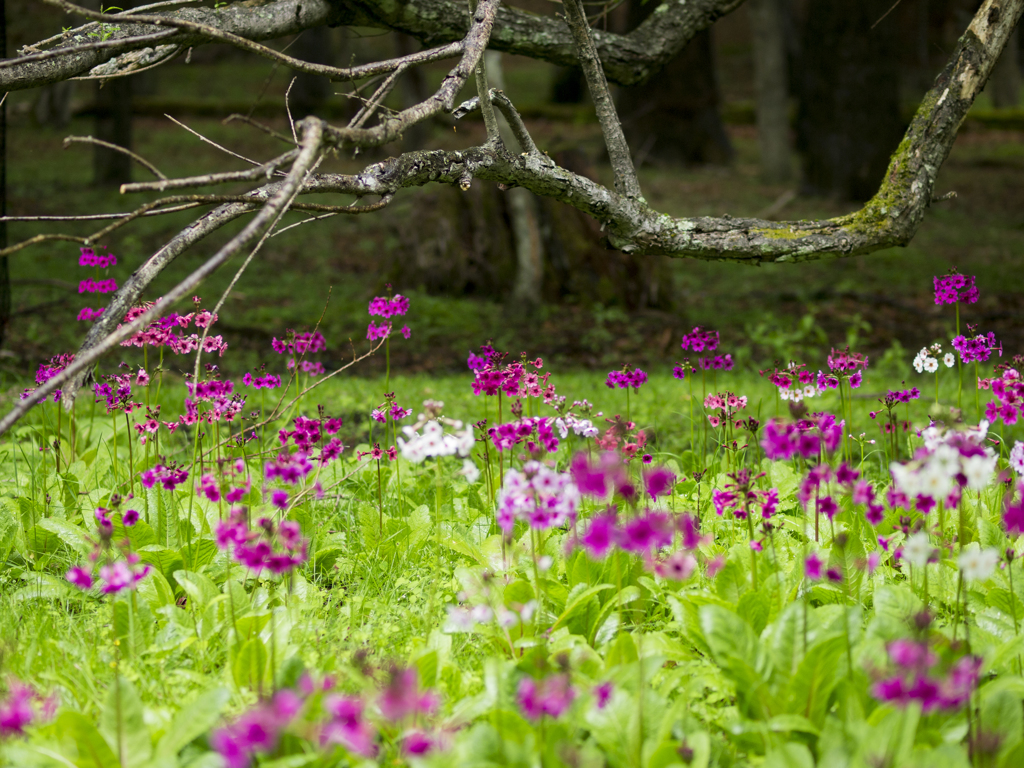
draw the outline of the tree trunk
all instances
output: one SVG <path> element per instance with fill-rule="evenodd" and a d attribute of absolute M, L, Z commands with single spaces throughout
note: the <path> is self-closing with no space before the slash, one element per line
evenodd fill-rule
<path fill-rule="evenodd" d="M 130 77 L 122 77 L 96 83 L 96 97 L 95 138 L 129 149 L 132 149 L 132 89 Z M 96 146 L 94 150 L 94 183 L 100 186 L 117 186 L 131 182 L 131 158 L 126 154 L 102 147 Z"/>
<path fill-rule="evenodd" d="M 724 164 L 732 161 L 733 151 L 720 116 L 720 97 L 710 27 L 697 34 L 681 52 L 643 86 L 623 89 L 618 105 L 623 127 L 638 168 L 644 161 L 690 164 Z M 658 4 L 632 0 L 629 7 L 628 24 L 630 29 L 640 23 Z"/>
<path fill-rule="evenodd" d="M 516 255 L 516 277 L 512 295 L 513 301 L 518 305 L 532 307 L 540 303 L 544 271 L 544 251 L 539 224 L 537 200 L 532 192 L 519 186 L 506 191 L 508 209 Z M 485 57 L 489 85 L 502 91 L 506 90 L 501 52 L 487 50 Z M 510 127 L 504 117 L 498 112 L 497 117 L 502 140 L 511 151 L 517 151 L 517 145 Z"/>
<path fill-rule="evenodd" d="M 1020 27 L 1018 26 L 1007 42 L 991 76 L 987 89 L 991 96 L 993 106 L 998 109 L 1014 108 L 1018 106 L 1021 81 L 1019 57 L 1019 49 Z"/>
<path fill-rule="evenodd" d="M 866 200 L 877 190 L 891 155 L 900 142 L 904 127 L 900 112 L 897 26 L 890 17 L 870 28 L 892 5 L 891 0 L 831 0 L 827 3 L 809 3 L 802 33 L 797 139 L 803 162 L 803 192 L 846 200 Z"/>
<path fill-rule="evenodd" d="M 789 105 L 782 0 L 750 0 L 748 5 L 753 40 L 758 138 L 760 153 L 762 178 L 769 183 L 781 183 L 788 180 L 791 169 L 789 139 Z"/>
<path fill-rule="evenodd" d="M 334 89 L 328 78 L 306 73 L 296 72 L 289 99 L 293 118 L 297 120 L 312 114 L 319 114 Z M 301 33 L 290 48 L 289 54 L 295 57 L 309 62 L 328 65 L 334 65 L 334 54 L 330 27 L 315 27 Z"/>

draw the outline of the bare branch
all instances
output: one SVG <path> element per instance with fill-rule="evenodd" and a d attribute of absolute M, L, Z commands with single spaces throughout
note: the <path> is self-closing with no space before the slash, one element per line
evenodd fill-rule
<path fill-rule="evenodd" d="M 84 52 L 102 50 L 110 48 L 122 48 L 128 45 L 134 47 L 145 47 L 152 43 L 160 41 L 175 34 L 175 30 L 166 30 L 156 33 L 112 40 L 98 40 L 87 43 L 62 47 L 24 55 L 14 58 L 0 59 L 0 69 L 4 69 Z"/>
<path fill-rule="evenodd" d="M 94 363 L 106 352 L 164 314 L 179 300 L 190 293 L 207 277 L 246 244 L 261 233 L 289 204 L 301 187 L 303 178 L 321 151 L 322 123 L 314 118 L 302 121 L 302 151 L 276 192 L 251 221 L 213 256 L 134 320 L 116 329 L 112 327 L 123 315 L 117 314 L 112 305 L 100 317 L 71 364 L 57 375 L 35 390 L 24 400 L 20 401 L 0 422 L 0 435 L 4 434 L 31 407 L 58 389 L 63 388 L 63 401 L 68 408 L 73 403 L 77 392 Z"/>
<path fill-rule="evenodd" d="M 522 151 L 532 155 L 536 155 L 546 159 L 547 164 L 554 165 L 554 162 L 538 150 L 520 115 L 512 103 L 502 91 L 492 88 L 489 93 L 491 103 L 498 107 L 507 121 Z M 481 108 L 479 96 L 473 98 L 461 104 L 452 114 L 455 119 L 459 119 Z"/>
<path fill-rule="evenodd" d="M 212 185 L 230 182 L 253 180 L 263 177 L 269 180 L 277 168 L 294 159 L 299 150 L 291 150 L 257 167 L 244 171 L 214 173 L 190 177 L 167 180 L 165 176 L 161 182 L 130 183 L 121 185 L 120 190 L 121 194 L 154 191 L 162 192 L 168 189 L 177 189 Z"/>
<path fill-rule="evenodd" d="M 400 68 L 437 61 L 458 56 L 463 52 L 463 45 L 461 40 L 436 48 L 420 51 L 400 57 L 348 68 L 340 71 L 333 79 L 338 81 L 355 80 L 370 76 L 392 72 Z"/>
<path fill-rule="evenodd" d="M 580 0 L 564 0 L 563 5 L 566 11 L 566 22 L 573 36 L 577 54 L 593 100 L 614 175 L 614 186 L 618 193 L 632 199 L 641 199 L 642 195 L 628 145 L 626 141 L 591 32 Z"/>
<path fill-rule="evenodd" d="M 221 122 L 225 125 L 236 120 L 241 121 L 277 139 L 289 144 L 294 144 L 292 139 L 259 122 L 254 120 L 250 117 L 236 113 L 233 113 Z"/>
<path fill-rule="evenodd" d="M 148 170 L 163 181 L 168 178 L 151 163 L 132 151 L 124 147 L 89 136 L 67 136 L 63 141 L 63 148 L 66 149 L 73 143 L 84 143 L 102 147 L 125 154 Z"/>

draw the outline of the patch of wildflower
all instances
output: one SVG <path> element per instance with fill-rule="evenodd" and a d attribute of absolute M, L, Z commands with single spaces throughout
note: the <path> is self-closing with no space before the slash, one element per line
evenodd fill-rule
<path fill-rule="evenodd" d="M 63 354 L 53 356 L 47 363 L 41 364 L 36 373 L 35 378 L 35 383 L 39 386 L 44 384 L 52 378 L 62 372 L 74 360 L 75 354 Z M 33 388 L 26 388 L 20 395 L 20 399 L 24 400 L 28 398 L 34 390 Z M 53 402 L 59 402 L 63 391 L 57 389 L 53 395 Z"/>
<path fill-rule="evenodd" d="M 975 362 L 987 362 L 993 351 L 997 351 L 1002 357 L 1002 347 L 997 341 L 993 332 L 971 336 L 959 335 L 952 339 L 951 344 L 959 354 L 961 362 L 965 364 Z M 969 332 L 973 332 L 972 326 L 968 326 Z"/>
<path fill-rule="evenodd" d="M 308 539 L 302 536 L 299 522 L 285 519 L 277 523 L 266 517 L 259 518 L 254 527 L 250 527 L 245 509 L 233 508 L 228 518 L 218 523 L 215 536 L 218 547 L 225 551 L 230 550 L 232 558 L 257 575 L 265 569 L 274 574 L 283 574 L 306 562 L 308 558 Z"/>
<path fill-rule="evenodd" d="M 903 709 L 913 702 L 919 703 L 923 712 L 950 711 L 958 709 L 967 703 L 978 682 L 982 659 L 977 656 L 965 655 L 942 671 L 939 657 L 927 643 L 908 639 L 899 639 L 888 644 L 887 651 L 891 668 L 889 674 L 876 681 L 872 686 L 871 693 L 876 699 Z"/>
<path fill-rule="evenodd" d="M 96 539 L 92 541 L 93 547 L 88 557 L 91 567 L 73 566 L 65 575 L 67 581 L 83 591 L 87 591 L 98 585 L 101 594 L 114 594 L 126 589 L 134 589 L 137 583 L 146 577 L 152 569 L 148 564 L 138 567 L 140 559 L 138 554 L 131 551 L 129 541 L 113 542 L 114 525 L 108 509 L 100 507 L 95 510 L 94 517 L 96 524 Z"/>
<path fill-rule="evenodd" d="M 894 489 L 902 493 L 908 500 L 915 501 L 918 509 L 926 514 L 938 503 L 945 503 L 947 507 L 956 507 L 964 488 L 979 492 L 987 487 L 994 477 L 997 457 L 993 450 L 985 444 L 988 423 L 983 421 L 980 427 L 957 431 L 934 424 L 921 432 L 925 444 L 916 452 L 913 460 L 904 463 L 894 462 L 890 465 Z"/>
<path fill-rule="evenodd" d="M 520 681 L 517 691 L 517 700 L 524 715 L 530 720 L 537 721 L 545 716 L 557 718 L 567 710 L 577 695 L 567 673 L 552 675 L 539 680 L 527 676 Z"/>
<path fill-rule="evenodd" d="M 994 423 L 1000 420 L 1008 426 L 1016 424 L 1024 413 L 1024 379 L 1016 368 L 1005 366 L 1000 375 L 991 379 L 979 379 L 978 384 L 979 390 L 990 391 L 996 399 L 986 404 L 985 411 L 985 418 Z"/>
<path fill-rule="evenodd" d="M 53 718 L 57 705 L 56 693 L 44 699 L 31 688 L 15 678 L 11 678 L 8 682 L 6 695 L 0 701 L 0 739 L 23 735 L 28 727 L 39 721 L 47 721 Z"/>
<path fill-rule="evenodd" d="M 530 461 L 523 466 L 522 471 L 511 469 L 506 471 L 502 488 L 497 497 L 497 522 L 507 537 L 511 535 L 516 520 L 523 520 L 533 529 L 542 530 L 570 525 L 575 521 L 580 503 L 580 492 L 569 473 L 560 473 L 536 461 Z"/>
<path fill-rule="evenodd" d="M 222 758 L 226 768 L 248 768 L 258 754 L 269 754 L 275 750 L 285 729 L 300 711 L 303 702 L 294 690 L 283 689 L 274 694 L 270 701 L 262 703 L 244 713 L 231 724 L 216 730 L 210 735 L 210 745 Z"/>
<path fill-rule="evenodd" d="M 695 353 L 710 352 L 715 351 L 718 347 L 720 339 L 719 332 L 705 329 L 699 326 L 695 326 L 691 332 L 683 336 L 680 346 L 685 351 L 691 351 Z"/>
<path fill-rule="evenodd" d="M 826 413 L 816 413 L 793 422 L 770 419 L 765 425 L 762 431 L 761 447 L 768 459 L 788 459 L 798 455 L 806 459 L 817 457 L 823 449 L 829 453 L 833 452 L 841 445 L 846 420 L 838 421 L 834 415 Z"/>
<path fill-rule="evenodd" d="M 620 370 L 612 371 L 608 373 L 605 383 L 606 386 L 613 389 L 617 387 L 621 389 L 633 388 L 635 391 L 639 391 L 640 387 L 648 381 L 648 376 L 644 371 L 638 368 L 634 368 L 630 365 L 626 365 Z"/>
<path fill-rule="evenodd" d="M 404 316 L 408 312 L 410 304 L 409 299 L 397 293 L 394 297 L 376 297 L 370 300 L 368 307 L 368 315 L 380 317 L 386 321 L 378 325 L 371 319 L 367 331 L 367 339 L 372 341 L 389 338 L 393 325 L 391 318 Z M 404 338 L 408 339 L 411 335 L 411 331 L 408 325 L 404 325 L 400 331 Z"/>
<path fill-rule="evenodd" d="M 189 472 L 185 469 L 158 464 L 140 474 L 140 481 L 145 488 L 150 489 L 158 484 L 165 490 L 172 491 L 187 480 Z"/>
<path fill-rule="evenodd" d="M 150 347 L 165 347 L 175 354 L 188 354 L 199 349 L 200 343 L 200 335 L 197 331 L 187 335 L 176 333 L 177 329 L 185 329 L 191 324 L 198 329 L 207 329 L 219 319 L 216 314 L 207 310 L 200 310 L 201 299 L 195 296 L 193 300 L 196 310 L 185 315 L 173 313 L 158 319 L 134 335 L 121 342 L 121 346 Z M 217 352 L 222 357 L 228 346 L 221 335 L 208 335 L 202 342 L 202 352 L 207 353 Z M 126 314 L 123 323 L 131 322 L 152 307 L 155 302 L 148 302 L 130 309 Z"/>
<path fill-rule="evenodd" d="M 500 451 L 507 450 L 518 444 L 525 442 L 526 449 L 532 454 L 537 454 L 542 452 L 553 453 L 557 451 L 560 443 L 555 434 L 555 419 L 548 417 L 524 418 L 488 429 L 487 433 L 494 446 Z"/>
<path fill-rule="evenodd" d="M 424 402 L 425 414 L 420 414 L 415 424 L 405 426 L 401 429 L 406 439 L 398 438 L 398 449 L 404 458 L 413 463 L 420 463 L 426 459 L 457 455 L 464 458 L 469 456 L 476 442 L 472 425 L 463 426 L 463 422 L 442 416 L 443 402 L 429 400 Z M 445 427 L 452 429 L 451 433 L 446 431 Z"/>

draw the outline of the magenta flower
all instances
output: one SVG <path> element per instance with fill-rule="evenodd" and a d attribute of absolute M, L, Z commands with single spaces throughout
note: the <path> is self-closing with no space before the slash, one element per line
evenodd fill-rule
<path fill-rule="evenodd" d="M 804 565 L 804 572 L 806 577 L 810 580 L 817 580 L 821 579 L 823 562 L 816 553 L 812 553 L 807 556 Z"/>
<path fill-rule="evenodd" d="M 644 472 L 644 480 L 647 492 L 653 499 L 670 493 L 676 477 L 674 473 L 666 467 L 656 467 L 652 469 Z"/>
<path fill-rule="evenodd" d="M 99 576 L 102 583 L 101 590 L 102 594 L 111 594 L 119 592 L 125 589 L 134 589 L 137 583 L 147 576 L 152 569 L 148 564 L 138 571 L 134 570 L 128 562 L 120 560 L 100 567 Z"/>
<path fill-rule="evenodd" d="M 159 464 L 152 468 L 141 473 L 140 480 L 143 486 L 148 489 L 153 487 L 158 483 L 166 490 L 172 491 L 179 485 L 185 482 L 188 476 L 188 472 L 183 469 L 177 469 Z"/>
<path fill-rule="evenodd" d="M 578 541 L 592 559 L 603 559 L 608 553 L 615 542 L 616 532 L 616 516 L 613 511 L 596 516 L 591 519 L 587 528 Z"/>
<path fill-rule="evenodd" d="M 130 509 L 125 511 L 122 517 L 122 522 L 125 527 L 132 527 L 140 520 L 140 513 L 136 510 Z"/>
<path fill-rule="evenodd" d="M 572 687 L 567 674 L 560 674 L 538 681 L 528 677 L 521 680 L 517 693 L 517 699 L 524 714 L 529 720 L 538 720 L 545 715 L 557 718 L 569 707 L 575 697 L 575 691 Z"/>
<path fill-rule="evenodd" d="M 34 694 L 31 689 L 17 681 L 12 681 L 6 699 L 0 701 L 0 738 L 23 734 L 26 727 L 33 722 L 35 715 L 31 703 Z"/>
<path fill-rule="evenodd" d="M 720 337 L 718 331 L 705 330 L 698 326 L 688 334 L 684 335 L 680 346 L 684 350 L 691 350 L 697 353 L 706 351 L 710 352 L 715 350 L 718 346 Z"/>
<path fill-rule="evenodd" d="M 74 566 L 66 573 L 66 580 L 81 590 L 87 590 L 92 588 L 93 584 L 93 579 L 91 573 L 81 566 Z"/>
<path fill-rule="evenodd" d="M 417 670 L 412 668 L 393 670 L 387 686 L 382 690 L 378 699 L 378 706 L 385 718 L 396 722 L 415 715 L 430 715 L 435 711 L 439 703 L 437 695 L 431 691 L 420 691 Z"/>
<path fill-rule="evenodd" d="M 1024 499 L 1020 500 L 1014 501 L 1008 504 L 1003 514 L 1003 522 L 1009 535 L 1019 535 L 1024 533 Z"/>
<path fill-rule="evenodd" d="M 365 757 L 371 757 L 377 753 L 375 742 L 376 731 L 363 717 L 364 704 L 361 699 L 341 696 L 328 696 L 324 703 L 324 708 L 329 714 L 331 719 L 321 728 L 320 741 L 322 745 L 339 744 L 349 751 Z"/>
<path fill-rule="evenodd" d="M 960 274 L 954 269 L 944 276 L 937 276 L 933 278 L 935 304 L 939 305 L 963 303 L 974 303 L 978 301 L 979 293 L 975 283 L 975 276 L 966 276 Z"/>
<path fill-rule="evenodd" d="M 607 704 L 611 697 L 613 690 L 613 685 L 609 680 L 597 686 L 594 690 L 595 702 L 598 709 L 603 709 Z"/>

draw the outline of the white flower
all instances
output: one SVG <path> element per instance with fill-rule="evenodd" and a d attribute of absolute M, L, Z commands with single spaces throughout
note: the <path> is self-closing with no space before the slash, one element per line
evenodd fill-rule
<path fill-rule="evenodd" d="M 1012 469 L 1020 476 L 1024 476 L 1024 443 L 1017 441 L 1010 453 L 1009 458 L 1009 463 Z"/>
<path fill-rule="evenodd" d="M 809 398 L 814 397 L 817 393 L 817 388 L 813 385 L 809 384 L 803 388 L 803 393 L 804 397 Z"/>
<path fill-rule="evenodd" d="M 555 426 L 557 429 L 562 440 L 568 437 L 568 429 L 565 422 L 564 418 L 557 418 L 555 421 Z"/>
<path fill-rule="evenodd" d="M 995 548 L 976 549 L 972 547 L 964 551 L 958 559 L 959 568 L 963 571 L 964 577 L 970 580 L 984 581 L 992 575 L 999 561 L 1000 552 Z"/>
<path fill-rule="evenodd" d="M 938 361 L 934 358 L 929 357 L 924 361 L 924 365 L 925 371 L 929 373 L 935 373 L 938 369 Z"/>
<path fill-rule="evenodd" d="M 953 353 L 946 353 L 943 358 L 943 363 L 949 368 L 953 367 L 955 363 L 955 357 Z"/>
<path fill-rule="evenodd" d="M 921 482 L 919 478 L 917 470 L 909 465 L 893 462 L 890 466 L 890 468 L 894 483 L 904 494 L 911 498 L 915 497 L 921 493 Z"/>
<path fill-rule="evenodd" d="M 968 489 L 979 491 L 988 486 L 996 469 L 996 456 L 980 455 L 962 458 L 962 470 L 967 480 Z"/>
<path fill-rule="evenodd" d="M 914 566 L 921 567 L 926 565 L 933 551 L 928 534 L 922 531 L 909 537 L 903 547 L 902 554 L 902 558 Z"/>
<path fill-rule="evenodd" d="M 540 572 L 545 572 L 550 569 L 553 563 L 553 558 L 548 555 L 544 555 L 538 559 L 537 564 L 538 568 Z"/>
<path fill-rule="evenodd" d="M 457 474 L 464 476 L 469 484 L 476 483 L 480 476 L 480 471 L 476 465 L 472 460 L 467 458 L 463 462 L 463 467 Z"/>
<path fill-rule="evenodd" d="M 914 358 L 913 363 L 913 367 L 918 373 L 922 373 L 924 369 L 924 358 L 919 355 Z"/>

